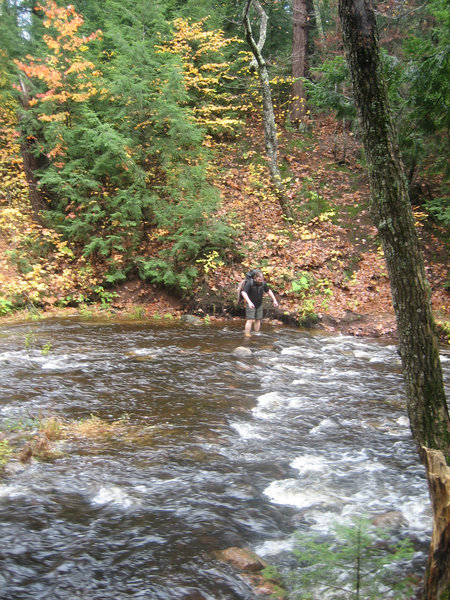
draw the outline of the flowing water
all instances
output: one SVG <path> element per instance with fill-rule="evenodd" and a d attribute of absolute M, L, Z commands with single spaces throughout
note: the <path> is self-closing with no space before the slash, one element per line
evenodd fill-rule
<path fill-rule="evenodd" d="M 289 559 L 294 530 L 327 532 L 335 521 L 348 521 L 352 515 L 380 516 L 395 512 L 398 522 L 395 534 L 414 540 L 416 573 L 423 572 L 431 529 L 431 519 L 426 481 L 411 438 L 405 408 L 399 359 L 394 346 L 377 341 L 265 326 L 263 333 L 244 342 L 241 324 L 206 326 L 66 319 L 4 326 L 0 329 L 1 419 L 5 426 L 20 420 L 55 416 L 66 420 L 85 419 L 92 414 L 109 421 L 120 419 L 141 427 L 141 437 L 113 437 L 106 442 L 66 443 L 60 459 L 46 463 L 35 461 L 21 469 L 10 470 L 0 485 L 0 600 L 93 600 L 138 598 L 147 600 L 208 599 L 255 599 L 254 592 L 232 567 L 218 560 L 216 552 L 232 546 L 251 548 L 274 565 Z M 233 354 L 236 346 L 250 347 L 252 356 L 241 358 Z M 449 380 L 449 357 L 443 356 L 443 367 Z"/>

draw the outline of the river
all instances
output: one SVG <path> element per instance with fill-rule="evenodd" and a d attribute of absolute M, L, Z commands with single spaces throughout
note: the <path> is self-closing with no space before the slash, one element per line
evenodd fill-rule
<path fill-rule="evenodd" d="M 379 516 L 394 512 L 400 519 L 394 534 L 414 541 L 416 573 L 423 573 L 431 530 L 431 514 L 423 466 L 419 463 L 406 416 L 400 362 L 394 345 L 385 342 L 278 327 L 264 323 L 262 334 L 244 341 L 241 323 L 198 325 L 67 318 L 5 325 L 0 328 L 1 420 L 4 429 L 16 421 L 54 416 L 66 420 L 87 419 L 91 414 L 110 422 L 121 419 L 142 429 L 142 438 L 115 438 L 95 444 L 65 444 L 60 458 L 11 470 L 0 483 L 0 600 L 119 600 L 133 598 L 152 600 L 239 600 L 255 598 L 254 592 L 235 569 L 217 559 L 216 551 L 233 546 L 250 548 L 271 563 L 281 564 L 290 557 L 294 530 L 327 532 L 334 522 L 345 522 L 355 515 Z M 239 357 L 233 352 L 240 345 L 252 349 L 251 357 Z M 449 356 L 442 356 L 446 380 L 450 380 Z"/>

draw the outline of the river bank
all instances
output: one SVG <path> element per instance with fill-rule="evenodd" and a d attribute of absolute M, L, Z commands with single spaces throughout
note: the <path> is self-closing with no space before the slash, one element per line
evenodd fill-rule
<path fill-rule="evenodd" d="M 223 253 L 207 248 L 193 264 L 178 263 L 178 275 L 184 268 L 195 269 L 196 277 L 188 287 L 158 285 L 138 273 L 136 265 L 126 272 L 126 279 L 111 284 L 106 275 L 112 266 L 99 254 L 86 259 L 80 246 L 65 242 L 59 234 L 33 222 L 27 206 L 1 206 L 0 241 L 0 314 L 9 319 L 65 314 L 87 315 L 94 312 L 141 316 L 147 318 L 178 318 L 185 313 L 208 319 L 243 319 L 243 307 L 236 304 L 236 289 L 243 276 L 251 268 L 261 267 L 280 304 L 280 310 L 274 311 L 267 304 L 267 317 L 293 326 L 321 328 L 350 335 L 395 338 L 396 327 L 386 266 L 378 235 L 369 215 L 369 193 L 366 170 L 360 159 L 360 147 L 354 139 L 345 164 L 336 163 L 333 150 L 337 128 L 333 120 L 323 119 L 316 123 L 308 136 L 285 130 L 280 131 L 280 151 L 290 167 L 292 203 L 297 213 L 296 222 L 287 222 L 272 195 L 264 164 L 255 161 L 258 154 L 264 155 L 263 137 L 259 127 L 250 128 L 243 133 L 238 145 L 222 146 L 216 157 L 215 184 L 222 198 L 218 215 L 234 232 L 233 242 Z M 413 209 L 422 246 L 432 302 L 441 341 L 448 343 L 450 328 L 450 297 L 448 285 L 448 237 L 443 226 L 437 223 L 417 204 Z M 158 235 L 150 228 L 140 250 L 143 256 L 154 259 L 170 250 L 170 236 Z"/>
<path fill-rule="evenodd" d="M 220 322 L 225 323 L 232 321 L 244 323 L 244 308 L 237 308 L 221 310 L 209 313 L 204 311 L 200 304 L 198 309 L 193 308 L 191 302 L 189 307 L 184 307 L 180 301 L 166 296 L 163 300 L 151 304 L 127 302 L 123 304 L 113 303 L 108 307 L 99 303 L 93 303 L 79 307 L 51 307 L 41 310 L 34 307 L 10 313 L 0 317 L 0 326 L 15 323 L 45 319 L 70 317 L 93 318 L 118 318 L 134 320 L 144 319 L 149 321 L 164 322 L 175 320 L 184 320 L 191 317 L 193 322 L 207 324 L 211 322 Z M 275 324 L 286 325 L 298 328 L 322 330 L 360 337 L 370 337 L 396 340 L 396 326 L 394 314 L 365 315 L 348 311 L 340 318 L 336 318 L 331 315 L 321 314 L 314 318 L 299 320 L 297 314 L 267 307 L 264 320 Z M 446 342 L 445 333 L 442 330 L 441 341 Z"/>

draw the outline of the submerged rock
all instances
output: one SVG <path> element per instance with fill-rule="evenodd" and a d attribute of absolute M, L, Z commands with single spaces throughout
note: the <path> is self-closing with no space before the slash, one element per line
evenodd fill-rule
<path fill-rule="evenodd" d="M 241 362 L 237 362 L 236 365 L 236 369 L 245 373 L 250 372 L 254 369 L 249 365 L 245 364 Z"/>
<path fill-rule="evenodd" d="M 235 356 L 243 358 L 252 356 L 252 352 L 250 348 L 242 346 L 237 346 L 239 347 L 236 347 L 233 353 Z"/>
<path fill-rule="evenodd" d="M 259 571 L 268 566 L 266 562 L 255 553 L 249 549 L 236 547 L 231 547 L 225 550 L 217 552 L 217 555 L 219 559 L 230 564 L 235 567 L 243 571 L 248 571 L 252 572 Z"/>
<path fill-rule="evenodd" d="M 405 518 L 400 511 L 389 511 L 383 514 L 377 515 L 372 519 L 373 524 L 377 527 L 388 529 L 397 529 L 405 524 Z"/>
<path fill-rule="evenodd" d="M 204 322 L 202 319 L 194 315 L 187 314 L 183 314 L 185 315 L 182 315 L 180 320 L 187 323 L 197 325 L 203 324 Z"/>

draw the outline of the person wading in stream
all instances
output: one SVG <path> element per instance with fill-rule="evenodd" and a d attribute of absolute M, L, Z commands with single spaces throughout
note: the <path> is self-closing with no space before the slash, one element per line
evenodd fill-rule
<path fill-rule="evenodd" d="M 245 336 L 251 336 L 252 325 L 255 332 L 259 332 L 263 315 L 263 308 L 262 306 L 263 294 L 266 293 L 271 297 L 274 307 L 278 307 L 278 303 L 273 292 L 264 280 L 263 274 L 259 269 L 254 269 L 247 274 L 245 284 L 241 293 L 246 303 L 246 313 Z"/>

